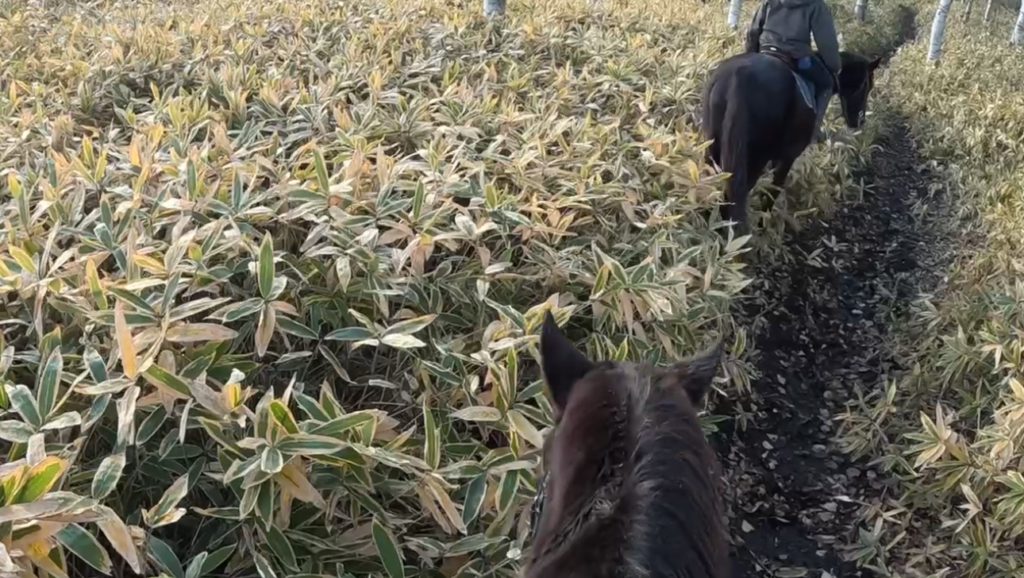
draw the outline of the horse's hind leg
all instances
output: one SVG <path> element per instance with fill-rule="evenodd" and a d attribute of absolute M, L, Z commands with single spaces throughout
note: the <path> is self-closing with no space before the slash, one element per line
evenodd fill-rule
<path fill-rule="evenodd" d="M 773 208 L 779 192 L 784 188 L 789 173 L 797 157 L 792 157 L 780 161 L 774 166 L 773 173 L 772 189 L 769 193 L 769 211 Z"/>
<path fill-rule="evenodd" d="M 737 236 L 749 234 L 748 212 L 749 198 L 751 192 L 766 169 L 768 161 L 759 159 L 749 161 L 745 178 L 742 182 L 737 181 L 730 191 L 730 200 L 732 204 L 730 208 L 730 218 L 739 225 L 734 228 Z"/>
<path fill-rule="evenodd" d="M 748 212 L 749 195 L 752 187 L 748 179 L 735 179 L 729 184 L 726 204 L 721 205 L 722 218 L 733 222 L 733 231 L 735 236 L 739 237 L 749 233 Z M 753 181 L 756 182 L 756 173 Z"/>
<path fill-rule="evenodd" d="M 720 151 L 717 142 L 713 142 L 705 151 L 705 162 L 708 166 L 720 168 Z M 719 215 L 724 220 L 728 220 L 728 206 L 724 204 L 719 205 Z M 713 208 L 701 211 L 706 221 L 709 225 L 711 221 Z"/>
<path fill-rule="evenodd" d="M 795 162 L 795 158 L 791 158 L 780 161 L 773 169 L 773 186 L 780 189 L 784 186 L 791 168 Z"/>

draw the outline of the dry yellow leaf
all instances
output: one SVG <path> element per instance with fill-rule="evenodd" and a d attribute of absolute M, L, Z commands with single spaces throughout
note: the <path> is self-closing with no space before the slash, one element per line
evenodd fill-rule
<path fill-rule="evenodd" d="M 122 301 L 118 300 L 115 305 L 115 330 L 124 374 L 130 378 L 135 378 L 137 374 L 137 364 L 136 353 L 133 342 L 132 335 L 125 319 L 124 310 Z"/>
<path fill-rule="evenodd" d="M 422 484 L 416 486 L 415 490 L 418 497 L 420 505 L 424 511 L 426 511 L 442 529 L 445 533 L 452 534 L 454 531 L 445 515 L 438 507 L 434 500 L 430 491 Z"/>
<path fill-rule="evenodd" d="M 67 573 L 54 562 L 48 555 L 52 547 L 48 540 L 41 540 L 28 545 L 24 550 L 26 556 L 39 568 L 46 571 L 49 575 L 58 578 L 68 578 Z"/>
<path fill-rule="evenodd" d="M 112 546 L 137 574 L 142 574 L 141 564 L 139 554 L 128 526 L 120 519 L 114 511 L 104 506 L 98 507 L 106 517 L 96 523 Z"/>
<path fill-rule="evenodd" d="M 272 307 L 264 307 L 263 311 L 260 317 L 257 329 L 255 333 L 255 344 L 257 357 L 263 357 L 266 353 L 276 325 L 276 310 Z"/>
<path fill-rule="evenodd" d="M 301 458 L 295 458 L 283 466 L 282 470 L 274 476 L 275 480 L 294 497 L 304 502 L 313 504 L 321 509 L 326 509 L 327 505 L 324 499 L 308 479 L 300 467 L 302 463 Z"/>
<path fill-rule="evenodd" d="M 467 534 L 467 529 L 462 519 L 462 515 L 451 498 L 441 485 L 431 476 L 428 475 L 423 478 L 423 483 L 444 512 L 451 524 L 455 528 L 462 534 Z"/>
<path fill-rule="evenodd" d="M 34 544 L 38 542 L 44 542 L 65 527 L 65 523 L 46 521 L 35 521 L 32 526 L 32 530 L 28 533 L 20 536 L 10 542 L 10 548 L 15 549 L 28 550 Z"/>

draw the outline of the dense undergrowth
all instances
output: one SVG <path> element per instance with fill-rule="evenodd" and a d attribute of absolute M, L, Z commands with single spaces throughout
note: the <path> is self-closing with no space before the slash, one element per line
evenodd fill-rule
<path fill-rule="evenodd" d="M 907 47 L 895 57 L 879 88 L 888 112 L 905 118 L 926 155 L 945 167 L 947 199 L 954 211 L 950 234 L 955 258 L 938 293 L 922 296 L 896 342 L 896 352 L 907 371 L 846 415 L 845 441 L 852 452 L 873 456 L 894 480 L 897 491 L 888 502 L 868 511 L 862 554 L 888 575 L 997 577 L 1024 576 L 1024 358 L 1024 246 L 1021 235 L 1024 226 L 1024 98 L 1019 90 L 1024 72 L 1020 49 L 1007 46 L 1005 33 L 1011 23 L 999 22 L 987 30 L 978 21 L 952 24 L 945 42 L 941 66 L 926 64 L 924 42 Z M 927 212 L 939 203 L 925 202 L 918 209 Z"/>
<path fill-rule="evenodd" d="M 542 432 L 552 419 L 533 365 L 536 329 L 544 311 L 552 308 L 595 357 L 665 360 L 693 351 L 711 333 L 735 336 L 720 391 L 739 396 L 750 379 L 743 336 L 730 317 L 730 301 L 747 283 L 739 260 L 744 240 L 722 239 L 702 215 L 719 200 L 722 177 L 703 164 L 703 148 L 693 124 L 707 68 L 740 45 L 717 5 L 652 1 L 610 3 L 595 13 L 583 3 L 558 1 L 514 8 L 506 21 L 486 22 L 474 8 L 451 2 L 184 1 L 9 3 L 0 12 L 0 165 L 3 175 L 0 191 L 0 331 L 0 575 L 164 574 L 176 578 L 222 575 L 446 576 L 515 575 L 526 534 Z M 857 194 L 851 173 L 871 144 L 863 138 L 810 151 L 796 167 L 791 197 L 771 215 L 754 212 L 770 253 L 786 221 L 827 208 L 842 194 Z M 879 46 L 895 21 L 883 6 L 872 25 L 847 26 L 848 44 Z"/>

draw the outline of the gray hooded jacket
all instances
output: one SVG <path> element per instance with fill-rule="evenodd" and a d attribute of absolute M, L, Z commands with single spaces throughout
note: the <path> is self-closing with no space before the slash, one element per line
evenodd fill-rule
<path fill-rule="evenodd" d="M 833 18 L 830 9 L 824 0 L 764 0 L 754 15 L 747 37 L 747 52 L 759 52 L 764 46 L 772 46 L 796 59 L 813 54 L 811 43 L 812 34 L 823 62 L 833 74 L 837 74 L 841 67 L 837 35 Z"/>

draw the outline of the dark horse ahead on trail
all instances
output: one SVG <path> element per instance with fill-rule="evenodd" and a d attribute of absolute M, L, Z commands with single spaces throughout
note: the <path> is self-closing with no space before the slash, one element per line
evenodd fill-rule
<path fill-rule="evenodd" d="M 712 383 L 723 350 L 721 342 L 704 353 L 662 369 L 622 362 L 590 362 L 561 332 L 549 313 L 540 332 L 541 368 L 552 399 L 556 426 L 546 439 L 543 450 L 545 476 L 539 486 L 531 528 L 534 537 L 524 574 L 525 578 L 729 578 L 728 545 L 719 499 L 716 459 L 701 430 L 696 409 Z"/>
<path fill-rule="evenodd" d="M 734 221 L 738 235 L 746 234 L 748 195 L 770 161 L 774 165 L 773 185 L 779 188 L 783 186 L 794 162 L 810 143 L 813 137 L 814 113 L 810 104 L 804 100 L 793 69 L 782 58 L 762 53 L 744 53 L 726 59 L 713 71 L 704 91 L 702 129 L 706 138 L 713 141 L 708 153 L 711 160 L 731 176 L 726 188 L 726 204 L 721 206 L 723 218 Z M 838 94 L 847 126 L 852 129 L 859 129 L 864 121 L 868 98 L 880 59 L 870 60 L 855 54 L 843 52 Z"/>

